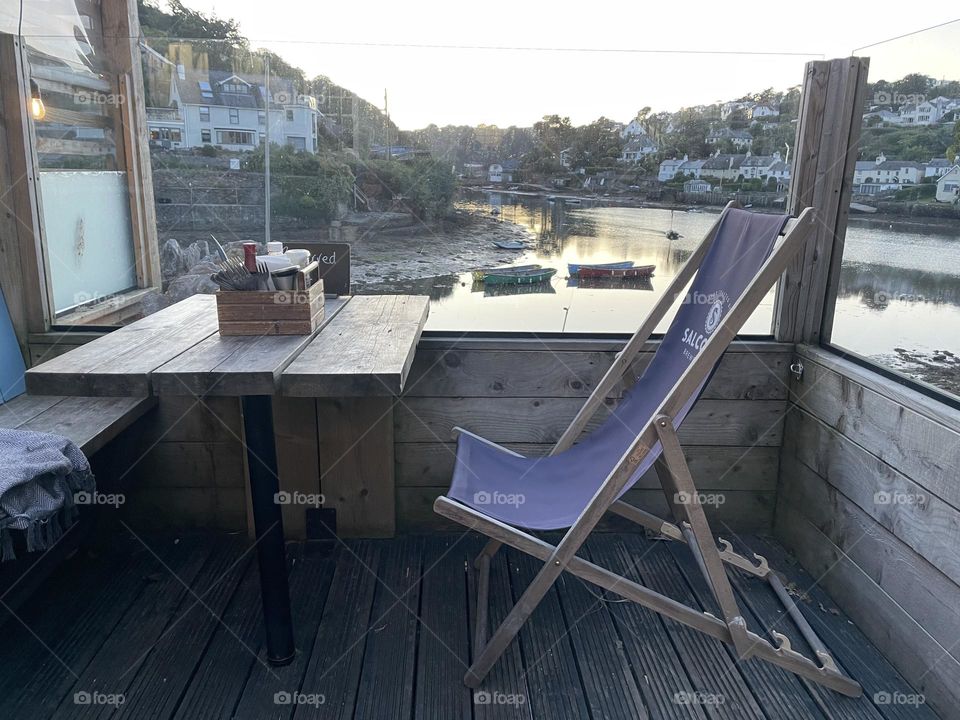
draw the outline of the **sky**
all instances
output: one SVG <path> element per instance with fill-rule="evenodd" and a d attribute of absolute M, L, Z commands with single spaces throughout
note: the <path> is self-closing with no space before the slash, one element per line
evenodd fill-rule
<path fill-rule="evenodd" d="M 800 4 L 689 0 L 654 4 L 629 0 L 595 2 L 492 0 L 476 3 L 424 0 L 313 3 L 303 0 L 184 0 L 189 7 L 235 19 L 254 47 L 268 47 L 312 76 L 323 74 L 382 108 L 386 89 L 392 119 L 404 130 L 430 124 L 486 124 L 528 126 L 546 114 L 566 115 L 577 125 L 605 116 L 626 123 L 645 105 L 657 111 L 731 99 L 767 88 L 785 89 L 802 83 L 805 61 L 848 56 L 856 48 L 956 19 L 960 12 L 938 3 L 874 3 L 868 6 L 834 0 L 808 0 Z M 871 57 L 871 79 L 895 79 L 913 70 L 960 80 L 960 21 L 949 27 L 866 50 Z"/>

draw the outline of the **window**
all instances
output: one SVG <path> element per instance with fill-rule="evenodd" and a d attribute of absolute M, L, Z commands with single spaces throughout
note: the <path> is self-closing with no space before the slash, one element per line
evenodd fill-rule
<path fill-rule="evenodd" d="M 202 98 L 208 99 L 212 99 L 214 96 L 209 81 L 198 81 L 198 84 Z"/>
<path fill-rule="evenodd" d="M 244 84 L 232 82 L 222 83 L 221 88 L 224 93 L 237 94 L 249 94 L 249 88 Z"/>
<path fill-rule="evenodd" d="M 922 130 L 915 125 L 931 121 L 928 107 L 915 110 L 916 121 L 911 129 L 874 128 L 865 123 L 861 131 L 861 167 L 868 165 L 863 175 L 866 185 L 853 184 L 852 211 L 844 240 L 838 280 L 825 312 L 829 334 L 821 338 L 825 344 L 893 373 L 937 391 L 960 397 L 960 243 L 960 224 L 950 206 L 958 200 L 948 186 L 959 177 L 926 177 L 930 165 L 947 154 L 952 133 L 945 133 L 929 144 L 900 141 Z M 875 68 L 900 67 L 900 74 L 884 76 L 894 88 L 893 96 L 910 94 L 896 89 L 919 77 L 933 84 L 933 78 L 954 77 L 953 68 L 945 64 L 945 53 L 960 41 L 957 25 L 926 31 L 915 37 L 889 41 L 861 51 L 871 57 L 871 79 Z M 877 170 L 871 157 L 882 152 L 887 158 L 882 169 Z M 930 51 L 929 60 L 920 60 L 912 49 L 921 46 Z"/>
<path fill-rule="evenodd" d="M 229 130 L 217 130 L 217 144 L 226 145 L 243 145 L 254 146 L 254 133 L 251 131 Z"/>
<path fill-rule="evenodd" d="M 202 129 L 201 132 L 201 142 L 206 143 L 211 143 L 211 131 L 208 129 Z"/>
<path fill-rule="evenodd" d="M 201 122 L 210 122 L 210 108 L 207 106 L 199 106 L 199 116 Z"/>
<path fill-rule="evenodd" d="M 287 109 L 286 112 L 286 120 L 289 122 L 293 122 L 294 118 L 294 111 L 291 109 Z"/>
<path fill-rule="evenodd" d="M 306 141 L 305 137 L 299 136 L 287 136 L 286 141 L 287 145 L 293 149 L 297 151 L 306 151 Z"/>
<path fill-rule="evenodd" d="M 229 111 L 230 124 L 239 124 L 240 120 L 239 119 L 239 110 L 235 108 L 231 108 Z"/>
<path fill-rule="evenodd" d="M 259 125 L 264 126 L 266 123 L 266 115 L 264 111 L 259 111 L 258 114 L 258 119 Z"/>

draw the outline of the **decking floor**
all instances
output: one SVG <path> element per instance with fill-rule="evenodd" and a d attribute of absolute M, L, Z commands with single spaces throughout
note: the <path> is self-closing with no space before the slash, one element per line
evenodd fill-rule
<path fill-rule="evenodd" d="M 563 577 L 498 664 L 480 692 L 471 692 L 461 684 L 471 650 L 474 580 L 467 567 L 481 545 L 475 536 L 435 535 L 379 541 L 350 541 L 334 547 L 291 546 L 291 587 L 298 654 L 291 666 L 273 669 L 264 662 L 255 556 L 242 537 L 206 534 L 138 537 L 118 533 L 104 549 L 71 558 L 14 617 L 1 605 L 0 718 L 317 718 L 465 720 L 469 719 L 764 718 L 933 718 L 928 708 L 883 700 L 914 691 L 781 548 L 766 539 L 748 538 L 743 542 L 762 554 L 791 581 L 805 613 L 845 670 L 865 686 L 864 697 L 851 700 L 756 660 L 738 663 L 727 646 L 598 590 L 569 575 Z M 633 535 L 597 535 L 583 555 L 687 603 L 712 610 L 692 557 L 684 546 Z M 752 629 L 775 628 L 790 635 L 794 648 L 811 655 L 764 582 L 739 576 L 735 581 Z M 514 551 L 499 553 L 492 569 L 491 608 L 493 622 L 500 619 L 536 572 L 537 563 Z"/>

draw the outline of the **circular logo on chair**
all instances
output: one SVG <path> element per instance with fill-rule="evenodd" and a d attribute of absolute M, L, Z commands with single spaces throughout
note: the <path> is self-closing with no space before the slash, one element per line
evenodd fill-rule
<path fill-rule="evenodd" d="M 705 319 L 705 331 L 707 335 L 712 334 L 720 324 L 724 314 L 724 308 L 730 304 L 730 298 L 724 291 L 718 291 L 708 296 L 708 302 L 710 306 Z"/>
<path fill-rule="evenodd" d="M 723 304 L 722 300 L 718 299 L 713 302 L 707 314 L 705 324 L 705 330 L 708 335 L 712 333 L 719 325 L 723 315 Z"/>

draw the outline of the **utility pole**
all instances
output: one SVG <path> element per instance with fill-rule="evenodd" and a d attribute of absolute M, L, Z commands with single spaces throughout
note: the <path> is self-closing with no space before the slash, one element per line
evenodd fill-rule
<path fill-rule="evenodd" d="M 359 98 L 354 92 L 352 95 L 352 114 L 353 148 L 359 159 L 360 155 L 360 136 L 359 113 Z"/>
<path fill-rule="evenodd" d="M 271 239 L 271 206 L 270 153 L 270 92 L 269 88 L 270 76 L 270 56 L 265 54 L 265 79 L 264 83 L 265 95 L 264 99 L 265 113 L 265 139 L 264 158 L 265 196 L 264 200 L 265 214 L 265 243 L 269 243 Z"/>
<path fill-rule="evenodd" d="M 392 158 L 390 131 L 390 120 L 388 106 L 388 99 L 387 90 L 385 87 L 384 94 L 384 112 L 386 120 L 385 128 L 386 134 L 386 158 L 389 162 Z"/>

